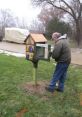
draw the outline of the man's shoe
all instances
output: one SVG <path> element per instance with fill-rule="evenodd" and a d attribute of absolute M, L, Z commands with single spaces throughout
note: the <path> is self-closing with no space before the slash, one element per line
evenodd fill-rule
<path fill-rule="evenodd" d="M 63 90 L 61 90 L 57 88 L 58 89 L 54 89 L 59 92 L 63 92 Z"/>
<path fill-rule="evenodd" d="M 46 90 L 52 93 L 54 92 L 54 89 L 52 89 L 49 87 L 45 87 Z"/>

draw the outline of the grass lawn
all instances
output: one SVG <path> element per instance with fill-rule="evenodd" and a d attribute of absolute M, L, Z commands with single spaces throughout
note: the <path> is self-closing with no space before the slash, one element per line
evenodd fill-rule
<path fill-rule="evenodd" d="M 80 99 L 82 91 L 82 67 L 80 66 L 71 65 L 68 72 L 68 78 L 66 81 L 65 85 L 65 89 L 64 93 L 54 93 L 54 95 L 51 95 L 51 93 L 46 92 L 46 94 L 44 95 L 33 94 L 29 93 L 24 90 L 23 91 L 22 85 L 29 82 L 30 81 L 32 81 L 32 71 L 33 67 L 32 63 L 25 60 L 25 58 L 18 58 L 10 56 L 5 56 L 7 55 L 0 54 L 0 117 L 17 117 L 17 113 L 21 111 L 23 109 L 27 109 L 28 111 L 21 116 L 19 117 L 82 117 L 82 107 L 80 104 Z M 45 80 L 49 81 L 52 76 L 52 74 L 54 70 L 54 66 L 53 61 L 49 62 L 41 61 L 39 63 L 38 72 L 37 76 L 39 81 Z"/>

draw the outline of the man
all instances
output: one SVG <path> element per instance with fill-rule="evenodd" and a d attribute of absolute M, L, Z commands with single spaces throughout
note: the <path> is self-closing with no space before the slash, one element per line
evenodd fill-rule
<path fill-rule="evenodd" d="M 64 85 L 66 78 L 67 71 L 70 63 L 71 61 L 71 52 L 67 38 L 67 35 L 66 34 L 62 36 L 61 35 L 61 34 L 56 32 L 52 34 L 52 38 L 55 44 L 52 54 L 52 58 L 55 59 L 55 60 L 57 63 L 55 71 L 54 71 L 52 79 L 48 87 L 46 87 L 46 90 L 50 92 L 54 92 L 55 90 L 60 91 L 58 92 L 63 92 L 64 90 Z M 58 81 L 58 88 L 56 89 L 56 84 Z"/>

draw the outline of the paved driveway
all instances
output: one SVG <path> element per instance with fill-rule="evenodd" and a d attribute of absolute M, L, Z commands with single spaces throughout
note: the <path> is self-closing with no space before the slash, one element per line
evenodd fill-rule
<path fill-rule="evenodd" d="M 5 42 L 0 42 L 0 48 L 1 50 L 5 50 L 18 53 L 25 54 L 25 45 L 23 44 L 18 44 Z M 82 65 L 82 49 L 71 49 L 72 55 L 72 59 L 71 63 L 75 64 Z"/>
<path fill-rule="evenodd" d="M 71 63 L 75 64 L 82 65 L 82 49 L 75 48 L 77 49 L 71 49 L 72 53 L 71 51 L 72 55 L 71 53 L 72 59 Z"/>
<path fill-rule="evenodd" d="M 19 53 L 25 54 L 25 45 L 23 44 L 10 43 L 6 42 L 0 42 L 0 48 L 1 50 L 5 50 Z"/>

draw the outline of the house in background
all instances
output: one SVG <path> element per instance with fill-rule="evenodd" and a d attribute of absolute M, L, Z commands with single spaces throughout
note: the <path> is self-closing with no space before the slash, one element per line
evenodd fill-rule
<path fill-rule="evenodd" d="M 29 31 L 25 29 L 17 28 L 5 28 L 5 35 L 4 40 L 6 41 L 18 43 L 24 43 L 24 42 L 26 38 L 29 34 Z"/>

